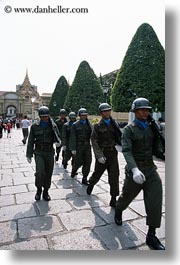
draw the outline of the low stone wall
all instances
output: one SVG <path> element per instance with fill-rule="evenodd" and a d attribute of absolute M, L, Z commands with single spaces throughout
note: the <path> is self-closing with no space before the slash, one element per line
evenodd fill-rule
<path fill-rule="evenodd" d="M 128 122 L 128 112 L 115 112 L 111 111 L 111 115 L 113 119 L 114 119 L 118 122 Z M 101 119 L 101 116 L 92 115 L 88 115 L 89 120 L 97 119 Z"/>

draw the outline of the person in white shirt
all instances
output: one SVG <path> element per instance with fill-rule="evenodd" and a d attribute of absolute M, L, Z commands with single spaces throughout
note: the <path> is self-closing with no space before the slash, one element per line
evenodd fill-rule
<path fill-rule="evenodd" d="M 30 124 L 29 120 L 28 120 L 26 115 L 25 115 L 23 120 L 21 122 L 22 126 L 22 130 L 23 136 L 24 137 L 22 141 L 25 146 L 26 142 L 26 141 L 28 137 L 29 133 L 28 128 Z"/>

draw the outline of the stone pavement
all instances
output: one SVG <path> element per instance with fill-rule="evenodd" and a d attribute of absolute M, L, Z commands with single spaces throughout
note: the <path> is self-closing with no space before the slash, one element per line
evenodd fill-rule
<path fill-rule="evenodd" d="M 147 228 L 146 223 L 146 215 L 143 200 L 143 195 L 142 191 L 123 213 L 123 225 L 119 228 L 114 222 L 114 210 L 109 205 L 110 196 L 109 191 L 108 178 L 106 172 L 98 183 L 94 188 L 91 196 L 86 194 L 86 186 L 80 184 L 82 177 L 80 168 L 78 176 L 72 180 L 70 176 L 71 165 L 65 171 L 61 165 L 61 160 L 55 164 L 50 192 L 52 200 L 48 202 L 42 200 L 37 203 L 34 199 L 36 189 L 34 183 L 35 164 L 34 161 L 30 164 L 25 159 L 26 147 L 22 143 L 22 130 L 12 129 L 11 139 L 4 135 L 0 142 L 0 245 L 0 249 L 23 250 L 118 250 L 127 249 L 150 250 L 145 244 Z M 155 160 L 163 185 L 163 203 L 162 224 L 160 229 L 157 229 L 157 235 L 165 245 L 165 163 L 159 160 Z M 120 168 L 120 179 L 119 183 L 121 192 L 123 184 L 125 161 L 121 152 L 119 152 L 118 156 Z M 91 175 L 94 165 L 94 156 L 91 168 Z"/>

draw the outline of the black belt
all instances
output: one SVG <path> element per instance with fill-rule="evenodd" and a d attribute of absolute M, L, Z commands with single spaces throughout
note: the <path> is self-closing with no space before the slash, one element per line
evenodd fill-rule
<path fill-rule="evenodd" d="M 84 141 L 80 141 L 82 142 L 77 142 L 77 144 L 84 145 L 90 145 L 90 142 Z"/>
<path fill-rule="evenodd" d="M 53 145 L 51 144 L 35 144 L 35 146 L 37 150 L 41 150 L 44 151 L 49 150 L 53 148 Z"/>
<path fill-rule="evenodd" d="M 102 147 L 102 149 L 101 147 L 102 151 L 114 151 L 115 149 L 115 147 Z"/>
<path fill-rule="evenodd" d="M 136 163 L 139 165 L 143 165 L 141 166 L 145 165 L 143 166 L 152 165 L 153 164 L 153 160 L 151 159 L 147 160 L 136 160 Z"/>

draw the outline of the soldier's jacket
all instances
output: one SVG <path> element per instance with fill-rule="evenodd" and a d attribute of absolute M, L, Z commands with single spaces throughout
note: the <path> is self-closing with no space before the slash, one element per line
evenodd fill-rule
<path fill-rule="evenodd" d="M 52 128 L 52 125 L 49 121 L 46 128 L 42 128 L 40 124 L 40 121 L 39 121 L 37 122 L 31 126 L 28 142 L 26 154 L 27 157 L 32 157 L 34 152 L 34 147 L 40 146 L 44 147 L 43 146 L 47 147 L 47 150 L 51 148 L 52 150 L 53 148 L 54 136 L 54 132 Z"/>
<path fill-rule="evenodd" d="M 57 119 L 55 122 L 57 126 L 60 133 L 60 138 L 62 141 L 62 132 L 63 126 L 67 121 L 66 117 L 63 122 L 61 119 Z"/>
<path fill-rule="evenodd" d="M 71 122 L 67 122 L 63 125 L 62 132 L 62 143 L 61 141 L 62 146 L 66 146 L 68 150 L 69 148 L 69 143 L 71 131 L 73 124 L 69 123 Z"/>
<path fill-rule="evenodd" d="M 81 122 L 80 120 L 76 122 L 73 124 L 70 138 L 69 147 L 70 150 L 77 150 L 78 145 L 84 144 L 89 145 L 90 145 L 90 140 L 92 129 L 91 123 L 90 125 L 88 118 L 87 121 L 85 125 L 81 124 Z"/>
<path fill-rule="evenodd" d="M 110 125 L 107 126 L 104 122 L 102 118 L 99 123 L 95 124 L 92 132 L 91 139 L 94 152 L 95 156 L 97 159 L 104 156 L 102 148 L 114 148 L 115 146 L 116 145 L 120 143 L 116 136 L 116 131 L 112 123 L 112 118 Z M 115 122 L 114 119 L 113 122 Z"/>
<path fill-rule="evenodd" d="M 159 145 L 154 145 L 155 139 L 153 132 L 149 124 L 146 129 L 141 129 L 135 122 L 131 122 L 133 123 L 128 125 L 123 129 L 122 138 L 122 151 L 124 156 L 127 163 L 128 169 L 130 170 L 135 167 L 139 167 L 137 165 L 138 161 L 152 161 L 153 159 L 153 154 L 158 152 Z"/>

